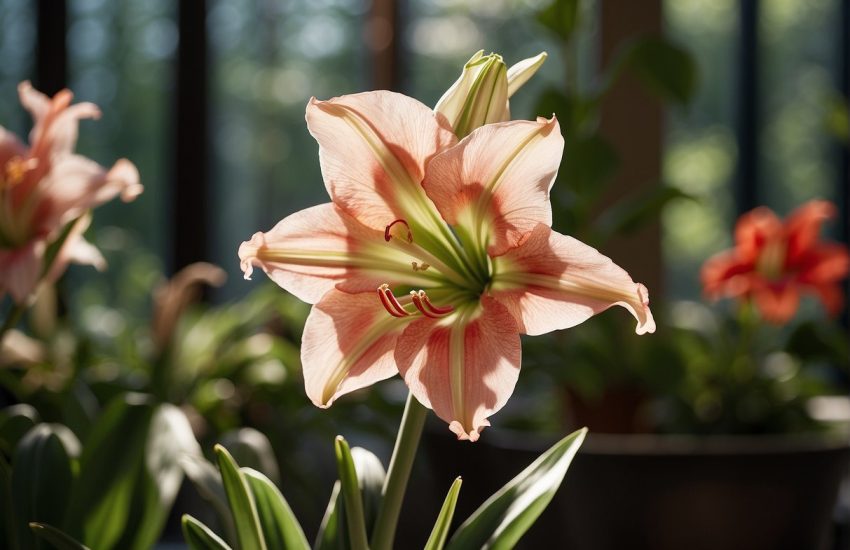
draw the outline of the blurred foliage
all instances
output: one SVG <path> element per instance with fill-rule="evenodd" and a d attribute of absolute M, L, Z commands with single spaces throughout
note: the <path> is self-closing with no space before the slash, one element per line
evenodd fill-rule
<path fill-rule="evenodd" d="M 704 434 L 751 434 L 808 432 L 826 428 L 811 416 L 808 405 L 810 399 L 817 396 L 843 394 L 845 385 L 842 380 L 850 373 L 850 353 L 841 329 L 832 323 L 807 321 L 785 329 L 763 323 L 751 308 L 743 307 L 734 315 L 726 315 L 697 303 L 683 302 L 674 306 L 664 342 L 671 352 L 669 357 L 684 373 L 681 381 L 659 399 L 656 422 L 662 431 Z"/>

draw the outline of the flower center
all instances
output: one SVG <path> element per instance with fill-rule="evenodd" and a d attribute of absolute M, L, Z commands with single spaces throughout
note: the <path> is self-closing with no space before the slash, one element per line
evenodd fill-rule
<path fill-rule="evenodd" d="M 782 275 L 784 266 L 786 252 L 784 243 L 780 240 L 772 240 L 766 244 L 760 254 L 756 264 L 756 270 L 765 277 L 772 280 L 778 279 Z"/>
<path fill-rule="evenodd" d="M 451 313 L 454 309 L 452 305 L 440 306 L 434 305 L 430 300 L 424 290 L 410 291 L 409 297 L 404 297 L 400 300 L 396 297 L 390 289 L 388 284 L 383 284 L 378 287 L 377 291 L 380 301 L 389 314 L 398 318 L 406 317 L 417 313 L 409 310 L 405 307 L 412 304 L 418 312 L 427 317 L 432 318 L 441 318 Z"/>
<path fill-rule="evenodd" d="M 26 160 L 19 156 L 15 156 L 8 160 L 5 164 L 2 171 L 0 171 L 0 191 L 12 188 L 20 184 L 27 172 L 35 168 L 37 160 L 33 159 Z"/>

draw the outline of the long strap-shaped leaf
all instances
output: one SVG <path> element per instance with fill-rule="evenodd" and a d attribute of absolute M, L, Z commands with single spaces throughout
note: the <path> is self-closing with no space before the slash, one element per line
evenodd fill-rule
<path fill-rule="evenodd" d="M 364 517 L 362 496 L 354 462 L 348 445 L 344 438 L 337 436 L 335 443 L 335 451 L 342 492 L 345 504 L 346 521 L 351 549 L 356 550 L 367 550 L 369 546 Z"/>
<path fill-rule="evenodd" d="M 255 499 L 260 523 L 265 541 L 269 550 L 310 550 L 310 546 L 305 536 L 302 528 L 284 497 L 275 485 L 263 474 L 250 468 L 241 468 Z"/>
<path fill-rule="evenodd" d="M 458 528 L 448 545 L 448 550 L 463 550 L 475 548 L 506 550 L 511 549 L 537 518 L 551 500 L 561 483 L 572 460 L 586 435 L 588 429 L 584 428 L 571 434 L 553 446 L 490 498 Z"/>
<path fill-rule="evenodd" d="M 245 550 L 267 550 L 258 515 L 257 507 L 246 478 L 228 451 L 222 445 L 216 445 L 215 450 L 223 483 L 233 517 L 240 549 Z"/>
<path fill-rule="evenodd" d="M 231 548 L 217 535 L 205 525 L 190 515 L 186 514 L 182 518 L 182 528 L 185 540 L 191 550 L 231 550 Z"/>
<path fill-rule="evenodd" d="M 457 477 L 451 486 L 443 504 L 430 536 L 423 550 L 442 550 L 445 544 L 452 520 L 462 481 L 460 477 Z"/>
<path fill-rule="evenodd" d="M 89 548 L 62 531 L 50 525 L 37 522 L 30 522 L 29 526 L 33 533 L 42 540 L 47 543 L 56 550 L 89 550 Z"/>

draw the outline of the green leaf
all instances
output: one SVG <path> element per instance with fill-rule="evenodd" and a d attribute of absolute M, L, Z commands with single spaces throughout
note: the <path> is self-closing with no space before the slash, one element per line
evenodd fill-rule
<path fill-rule="evenodd" d="M 253 549 L 266 550 L 266 546 L 258 516 L 257 506 L 249 487 L 247 479 L 229 453 L 222 445 L 216 445 L 215 450 L 222 479 L 235 527 L 239 547 L 244 550 Z"/>
<path fill-rule="evenodd" d="M 263 473 L 275 484 L 280 483 L 280 474 L 277 461 L 270 442 L 264 434 L 253 428 L 241 428 L 226 433 L 221 437 L 220 444 L 227 448 L 232 457 L 240 466 L 254 469 Z"/>
<path fill-rule="evenodd" d="M 601 136 L 597 134 L 588 136 L 577 137 L 566 143 L 558 178 L 563 182 L 580 197 L 583 203 L 589 203 L 602 194 L 607 187 L 605 183 L 616 173 L 620 165 L 620 159 L 615 148 Z"/>
<path fill-rule="evenodd" d="M 353 447 L 351 451 L 363 503 L 364 522 L 366 527 L 367 535 L 370 535 L 378 514 L 382 499 L 382 495 L 386 472 L 379 458 L 371 452 L 361 447 Z"/>
<path fill-rule="evenodd" d="M 331 495 L 318 532 L 316 540 L 313 546 L 313 550 L 341 550 L 349 548 L 347 537 L 347 530 L 344 524 L 344 517 L 343 500 L 341 490 L 341 483 L 337 480 L 334 484 Z"/>
<path fill-rule="evenodd" d="M 549 4 L 538 12 L 536 17 L 538 22 L 546 28 L 556 34 L 559 38 L 565 42 L 569 42 L 579 25 L 580 19 L 580 0 L 551 0 Z"/>
<path fill-rule="evenodd" d="M 144 550 L 153 546 L 159 538 L 183 480 L 183 472 L 180 461 L 183 456 L 201 456 L 202 452 L 195 438 L 188 420 L 182 410 L 172 404 L 161 404 L 156 408 L 152 417 L 145 446 L 144 462 L 140 464 L 133 491 L 134 496 L 130 504 L 130 511 L 123 535 L 116 546 L 120 548 Z"/>
<path fill-rule="evenodd" d="M 640 229 L 647 224 L 659 220 L 663 210 L 670 202 L 680 199 L 695 200 L 694 197 L 676 188 L 663 185 L 656 185 L 643 192 L 629 197 L 608 208 L 604 214 L 599 218 L 597 226 L 604 238 L 619 234 L 631 233 Z"/>
<path fill-rule="evenodd" d="M 74 479 L 73 457 L 79 454 L 80 445 L 73 433 L 64 426 L 56 424 L 39 424 L 31 429 L 20 441 L 13 456 L 11 482 L 13 500 L 15 504 L 17 524 L 17 538 L 21 548 L 44 547 L 36 543 L 29 526 L 30 522 L 35 521 L 63 526 Z"/>
<path fill-rule="evenodd" d="M 586 435 L 588 429 L 584 428 L 567 436 L 548 450 L 483 504 L 458 528 L 448 545 L 449 550 L 463 550 L 473 548 L 487 548 L 497 550 L 513 548 L 516 543 L 548 505 L 561 483 L 572 460 Z"/>
<path fill-rule="evenodd" d="M 30 522 L 29 526 L 32 532 L 43 541 L 49 544 L 49 546 L 55 550 L 89 550 L 89 548 L 62 531 L 48 524 L 37 522 Z"/>
<path fill-rule="evenodd" d="M 352 550 L 368 550 L 368 540 L 364 518 L 362 497 L 356 470 L 349 446 L 342 436 L 337 436 L 335 442 L 335 451 L 342 493 L 345 503 L 346 523 L 348 527 L 348 535 Z"/>
<path fill-rule="evenodd" d="M 210 529 L 198 520 L 188 514 L 184 514 L 181 521 L 184 538 L 191 550 L 231 550 L 230 546 L 228 545 Z"/>
<path fill-rule="evenodd" d="M 553 114 L 556 115 L 563 134 L 568 144 L 574 136 L 585 135 L 595 131 L 598 119 L 599 101 L 596 96 L 583 96 L 555 87 L 548 87 L 538 96 L 533 111 L 535 115 L 550 118 Z"/>
<path fill-rule="evenodd" d="M 185 456 L 181 457 L 181 465 L 186 475 L 194 485 L 201 497 L 213 506 L 219 523 L 218 527 L 224 532 L 224 538 L 229 541 L 236 541 L 235 528 L 228 504 L 226 495 L 219 470 L 202 456 Z"/>
<path fill-rule="evenodd" d="M 453 517 L 455 508 L 462 482 L 461 478 L 459 477 L 454 481 L 449 490 L 428 540 L 423 550 L 440 550 L 444 547 Z"/>
<path fill-rule="evenodd" d="M 283 550 L 290 549 L 309 550 L 310 546 L 305 536 L 301 526 L 282 494 L 270 479 L 258 471 L 244 467 L 240 469 L 245 476 L 256 503 L 260 523 L 263 533 L 264 539 L 269 550 Z"/>
<path fill-rule="evenodd" d="M 624 63 L 629 68 L 636 73 L 650 90 L 658 95 L 661 99 L 686 105 L 695 94 L 698 84 L 698 73 L 695 61 L 686 50 L 661 37 L 643 37 L 626 45 Z"/>
<path fill-rule="evenodd" d="M 85 444 L 80 463 L 80 474 L 72 496 L 71 517 L 67 527 L 80 531 L 70 533 L 90 546 L 100 549 L 113 548 L 125 533 L 133 501 L 139 497 L 136 488 L 144 461 L 146 444 L 154 408 L 150 396 L 133 393 L 118 396 L 109 403 L 93 426 Z"/>
<path fill-rule="evenodd" d="M 27 404 L 17 404 L 0 410 L 0 451 L 7 456 L 11 457 L 18 442 L 27 432 L 39 422 L 39 415 L 35 408 Z"/>

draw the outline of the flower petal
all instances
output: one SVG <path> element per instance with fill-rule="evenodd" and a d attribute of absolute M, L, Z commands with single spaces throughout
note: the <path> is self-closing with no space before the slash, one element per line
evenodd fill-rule
<path fill-rule="evenodd" d="M 734 250 L 719 253 L 706 260 L 701 269 L 700 276 L 704 291 L 709 298 L 716 299 L 723 297 L 730 297 L 741 296 L 750 290 L 751 286 L 750 279 L 755 276 L 753 264 L 741 261 Z"/>
<path fill-rule="evenodd" d="M 821 226 L 823 222 L 834 217 L 837 209 L 832 203 L 822 200 L 812 200 L 802 205 L 792 212 L 785 220 L 785 230 L 787 241 L 787 264 L 793 265 L 812 247 L 818 242 Z"/>
<path fill-rule="evenodd" d="M 88 210 L 104 203 L 120 195 L 123 201 L 130 201 L 140 194 L 142 190 L 137 169 L 129 160 L 121 159 L 107 172 L 102 166 L 87 158 L 77 155 L 66 155 L 57 160 L 41 185 L 41 202 L 35 213 L 32 224 L 44 232 L 48 232 L 78 217 Z"/>
<path fill-rule="evenodd" d="M 809 248 L 798 259 L 798 279 L 804 284 L 819 284 L 836 282 L 845 278 L 850 270 L 850 252 L 845 245 L 836 243 L 820 243 Z"/>
<path fill-rule="evenodd" d="M 390 276 L 395 284 L 427 286 L 436 274 L 436 270 L 418 271 L 412 267 L 410 256 L 393 247 L 385 241 L 383 232 L 368 228 L 330 202 L 302 210 L 287 217 L 266 233 L 256 232 L 250 241 L 243 242 L 239 249 L 239 257 L 246 280 L 250 278 L 254 267 L 261 267 L 271 279 L 303 301 L 314 304 L 331 289 L 340 285 L 349 292 L 373 291 Z"/>
<path fill-rule="evenodd" d="M 550 121 L 540 118 L 535 122 L 519 121 L 487 125 L 476 130 L 456 146 L 435 157 L 428 166 L 423 186 L 446 221 L 452 225 L 460 225 L 471 237 L 477 246 L 488 247 L 490 255 L 497 255 L 516 245 L 524 234 L 530 231 L 539 223 L 550 225 L 552 218 L 549 191 L 556 176 L 563 150 L 564 143 L 557 120 L 553 117 Z"/>
<path fill-rule="evenodd" d="M 508 85 L 508 96 L 510 97 L 535 74 L 545 61 L 548 55 L 546 52 L 542 52 L 536 56 L 522 60 L 513 65 L 509 68 L 507 73 Z"/>
<path fill-rule="evenodd" d="M 446 118 L 458 137 L 463 138 L 476 128 L 491 123 L 508 121 L 510 117 L 508 105 L 508 82 L 507 69 L 501 56 L 496 54 L 483 55 L 483 50 L 479 50 L 465 65 L 459 78 L 439 100 L 434 110 Z"/>
<path fill-rule="evenodd" d="M 30 135 L 33 157 L 52 157 L 71 153 L 76 145 L 79 119 L 99 119 L 100 111 L 94 104 L 85 102 L 71 105 L 73 94 L 65 88 L 51 98 L 34 89 L 29 81 L 20 83 L 18 89 L 21 103 L 33 115 L 34 125 Z"/>
<path fill-rule="evenodd" d="M 773 211 L 765 207 L 758 207 L 740 216 L 736 224 L 735 231 L 736 251 L 741 261 L 750 263 L 754 265 L 758 259 L 760 254 L 767 243 L 781 239 L 783 230 L 782 223 Z"/>
<path fill-rule="evenodd" d="M 304 328 L 301 355 L 306 392 L 314 404 L 320 407 L 328 407 L 339 396 L 367 386 L 390 377 L 398 372 L 393 357 L 397 339 L 409 321 L 390 316 L 382 306 L 375 292 L 351 294 L 331 289 L 312 309 Z"/>
<path fill-rule="evenodd" d="M 0 126 L 0 179 L 4 178 L 4 170 L 7 162 L 14 157 L 23 157 L 26 153 L 26 148 L 19 140 L 16 135 Z"/>
<path fill-rule="evenodd" d="M 436 115 L 425 105 L 404 95 L 386 91 L 377 91 L 343 96 L 326 101 L 311 100 L 307 106 L 306 117 L 308 129 L 320 145 L 320 162 L 325 185 L 334 202 L 365 225 L 382 230 L 392 221 L 399 218 L 421 217 L 421 210 L 431 208 L 421 188 L 425 165 L 433 155 L 456 142 L 455 136 L 445 122 L 439 123 Z"/>
<path fill-rule="evenodd" d="M 40 279 L 43 266 L 43 258 L 46 247 L 44 240 L 38 239 L 29 242 L 19 248 L 13 249 L 0 249 L 0 299 L 7 291 L 16 303 L 21 304 L 25 303 L 35 289 Z"/>
<path fill-rule="evenodd" d="M 655 323 L 648 305 L 648 292 L 644 286 L 633 281 L 628 273 L 596 250 L 573 238 L 559 234 L 541 223 L 520 245 L 502 256 L 494 258 L 494 280 L 491 293 L 513 313 L 523 333 L 534 335 L 574 326 L 615 305 L 625 307 L 638 321 L 636 333 L 641 334 L 655 332 Z"/>
<path fill-rule="evenodd" d="M 94 266 L 98 271 L 104 271 L 107 266 L 106 262 L 99 250 L 82 236 L 90 225 L 92 217 L 88 212 L 79 218 L 71 229 L 53 261 L 49 271 L 44 278 L 48 282 L 52 283 L 58 280 L 64 273 L 69 263 Z"/>
<path fill-rule="evenodd" d="M 753 291 L 753 297 L 755 304 L 765 321 L 776 324 L 786 324 L 796 313 L 798 308 L 800 295 L 797 287 L 792 284 L 767 284 L 761 286 Z"/>
<path fill-rule="evenodd" d="M 502 408 L 512 393 L 520 371 L 521 349 L 516 324 L 507 309 L 496 301 L 486 297 L 481 300 L 481 307 L 467 307 L 442 320 L 423 318 L 411 324 L 399 338 L 395 357 L 399 370 L 413 395 L 425 406 L 433 409 L 438 416 L 450 424 L 450 428 L 460 439 L 477 440 L 482 429 L 489 425 L 488 417 Z"/>

